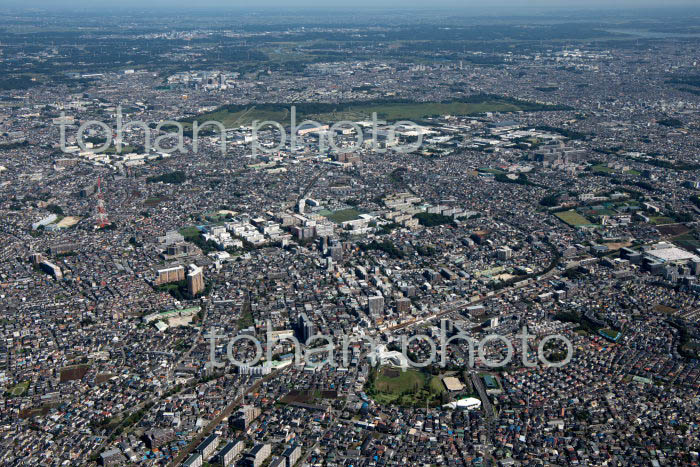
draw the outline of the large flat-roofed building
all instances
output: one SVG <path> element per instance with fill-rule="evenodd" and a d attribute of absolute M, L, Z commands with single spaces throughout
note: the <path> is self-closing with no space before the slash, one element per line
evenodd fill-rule
<path fill-rule="evenodd" d="M 310 133 L 320 133 L 324 131 L 329 129 L 328 125 L 321 124 L 317 125 L 312 122 L 307 123 L 303 123 L 296 128 L 296 135 L 303 136 Z"/>
<path fill-rule="evenodd" d="M 240 408 L 238 412 L 231 417 L 230 425 L 234 428 L 244 431 L 247 430 L 251 422 L 257 418 L 261 413 L 261 409 L 257 407 L 247 405 Z"/>
<path fill-rule="evenodd" d="M 252 467 L 260 467 L 263 463 L 271 454 L 271 446 L 268 444 L 257 444 L 252 450 L 245 455 L 244 460 L 244 465 Z"/>
<path fill-rule="evenodd" d="M 44 261 L 43 255 L 40 253 L 31 253 L 29 257 L 32 264 L 36 266 L 37 266 L 43 261 Z"/>
<path fill-rule="evenodd" d="M 200 293 L 204 290 L 205 286 L 204 282 L 203 269 L 191 263 L 186 277 L 187 283 L 188 293 L 193 297 Z"/>
<path fill-rule="evenodd" d="M 227 443 L 221 451 L 217 455 L 218 460 L 218 464 L 224 467 L 229 466 L 233 464 L 235 458 L 244 450 L 245 444 L 242 440 L 238 439 L 231 442 Z"/>
<path fill-rule="evenodd" d="M 283 452 L 282 456 L 285 460 L 286 467 L 293 467 L 300 458 L 302 453 L 300 445 L 296 445 L 288 448 Z"/>
<path fill-rule="evenodd" d="M 79 246 L 74 243 L 65 243 L 61 244 L 53 245 L 49 247 L 49 254 L 54 255 L 68 253 L 73 251 Z"/>
<path fill-rule="evenodd" d="M 181 310 L 175 309 L 163 312 L 153 313 L 146 315 L 142 318 L 144 322 L 149 323 L 159 320 L 169 320 L 170 318 L 190 316 L 197 313 L 202 309 L 199 307 L 189 307 Z"/>
<path fill-rule="evenodd" d="M 162 269 L 157 270 L 156 274 L 155 285 L 160 285 L 175 282 L 183 281 L 185 278 L 185 270 L 183 266 L 176 266 L 173 267 Z"/>
<path fill-rule="evenodd" d="M 505 246 L 497 250 L 498 259 L 502 261 L 508 260 L 511 259 L 513 251 L 507 246 Z"/>
<path fill-rule="evenodd" d="M 687 251 L 677 247 L 672 244 L 663 242 L 653 246 L 655 248 L 646 251 L 646 255 L 653 258 L 658 261 L 668 263 L 687 262 L 700 261 L 700 257 Z"/>
<path fill-rule="evenodd" d="M 176 243 L 168 245 L 162 255 L 166 260 L 169 260 L 189 256 L 195 255 L 198 250 L 195 246 L 189 243 L 181 242 L 183 243 Z"/>
<path fill-rule="evenodd" d="M 472 233 L 470 237 L 473 241 L 480 245 L 484 243 L 488 238 L 490 236 L 490 232 L 486 230 L 477 230 Z"/>
<path fill-rule="evenodd" d="M 194 453 L 186 460 L 182 463 L 182 467 L 201 467 L 203 463 L 202 456 L 200 453 Z"/>
<path fill-rule="evenodd" d="M 494 376 L 488 374 L 484 374 L 482 377 L 483 382 L 486 387 L 487 391 L 495 390 L 499 390 L 500 388 L 499 384 L 495 377 L 492 377 Z"/>
<path fill-rule="evenodd" d="M 167 231 L 164 236 L 158 238 L 159 242 L 166 245 L 170 245 L 175 243 L 184 242 L 184 236 L 176 231 Z"/>
<path fill-rule="evenodd" d="M 44 260 L 39 265 L 42 270 L 46 273 L 53 276 L 56 279 L 63 279 L 63 274 L 60 268 L 54 264 L 48 261 Z"/>
<path fill-rule="evenodd" d="M 58 218 L 56 214 L 50 214 L 44 218 L 39 221 L 32 224 L 32 230 L 36 230 L 40 227 L 45 227 L 57 220 Z"/>
<path fill-rule="evenodd" d="M 176 437 L 174 430 L 168 429 L 155 428 L 149 430 L 144 433 L 144 439 L 148 447 L 152 449 L 157 448 L 175 439 Z"/>
<path fill-rule="evenodd" d="M 370 316 L 375 317 L 383 313 L 384 309 L 384 297 L 380 295 L 376 295 L 378 296 L 373 296 L 368 298 L 368 309 Z"/>
<path fill-rule="evenodd" d="M 481 400 L 474 398 L 470 397 L 468 398 L 451 402 L 442 406 L 448 408 L 455 410 L 455 409 L 462 410 L 478 410 L 481 406 Z"/>
<path fill-rule="evenodd" d="M 112 466 L 121 465 L 126 463 L 126 459 L 121 453 L 118 449 L 113 449 L 103 452 L 100 456 L 100 464 L 104 466 Z"/>
<path fill-rule="evenodd" d="M 410 299 L 406 298 L 401 298 L 397 300 L 396 301 L 396 310 L 399 312 L 409 312 L 411 307 L 411 303 Z"/>
<path fill-rule="evenodd" d="M 460 391 L 464 389 L 464 385 L 460 382 L 458 378 L 454 377 L 446 377 L 444 378 L 443 379 L 443 383 L 447 390 L 450 391 Z"/>
<path fill-rule="evenodd" d="M 202 457 L 206 459 L 211 456 L 218 445 L 219 435 L 213 434 L 206 438 L 200 443 L 196 449 L 197 452 L 201 453 Z"/>
<path fill-rule="evenodd" d="M 465 309 L 468 313 L 470 317 L 475 318 L 483 316 L 486 312 L 486 308 L 482 305 L 473 305 L 475 306 L 470 306 Z"/>

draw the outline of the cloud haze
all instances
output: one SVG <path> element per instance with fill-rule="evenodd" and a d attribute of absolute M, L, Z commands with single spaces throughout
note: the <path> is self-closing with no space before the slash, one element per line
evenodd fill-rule
<path fill-rule="evenodd" d="M 657 0 L 617 0 L 613 2 L 600 0 L 571 1 L 567 0 L 492 0 L 488 2 L 464 0 L 432 0 L 428 2 L 421 0 L 330 0 L 322 2 L 310 0 L 296 0 L 291 2 L 282 0 L 262 0 L 252 3 L 246 0 L 199 0 L 195 1 L 179 0 L 153 0 L 146 2 L 135 0 L 122 0 L 118 2 L 102 0 L 70 0 L 58 2 L 51 0 L 32 0 L 28 1 L 12 0 L 5 0 L 4 4 L 8 6 L 28 8 L 80 8 L 107 9 L 132 7 L 171 8 L 228 8 L 232 9 L 271 8 L 316 8 L 320 9 L 343 8 L 398 8 L 475 10 L 484 11 L 489 9 L 512 8 L 525 10 L 546 8 L 567 9 L 583 9 L 658 8 L 698 6 L 697 0 L 667 0 L 661 5 Z"/>

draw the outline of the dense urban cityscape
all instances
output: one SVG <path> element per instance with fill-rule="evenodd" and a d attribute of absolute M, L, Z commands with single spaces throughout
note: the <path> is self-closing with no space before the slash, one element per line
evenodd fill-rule
<path fill-rule="evenodd" d="M 700 436 L 700 9 L 679 9 L 478 16 L 442 11 L 205 10 L 172 12 L 25 10 L 5 10 L 0 20 L 0 386 L 0 462 L 4 465 L 292 466 L 517 465 L 699 465 Z"/>

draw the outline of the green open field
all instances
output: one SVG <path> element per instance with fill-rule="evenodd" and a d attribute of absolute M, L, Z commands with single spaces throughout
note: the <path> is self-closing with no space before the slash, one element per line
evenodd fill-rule
<path fill-rule="evenodd" d="M 611 168 L 604 164 L 600 163 L 600 164 L 595 165 L 591 168 L 593 172 L 609 174 L 618 173 L 615 169 Z M 642 174 L 639 171 L 632 169 L 623 173 L 633 176 L 638 176 Z"/>
<path fill-rule="evenodd" d="M 219 110 L 201 115 L 196 118 L 200 126 L 207 121 L 216 121 L 221 123 L 227 128 L 234 128 L 251 125 L 253 121 L 257 120 L 261 122 L 265 121 L 288 122 L 290 118 L 289 109 L 271 110 L 258 109 L 254 106 L 251 106 L 247 109 L 231 112 L 227 110 Z M 184 122 L 185 129 L 191 127 L 191 122 Z M 207 126 L 202 130 L 208 130 L 213 129 L 213 126 Z"/>
<path fill-rule="evenodd" d="M 9 390 L 9 394 L 14 397 L 18 397 L 23 395 L 28 390 L 30 383 L 29 381 L 27 381 L 19 383 Z"/>
<path fill-rule="evenodd" d="M 607 328 L 599 331 L 601 335 L 602 335 L 608 339 L 613 341 L 617 341 L 621 337 L 621 333 L 618 331 L 611 329 Z"/>
<path fill-rule="evenodd" d="M 700 247 L 700 242 L 693 233 L 689 233 L 683 234 L 673 238 L 673 242 L 677 245 L 690 251 L 694 251 Z"/>
<path fill-rule="evenodd" d="M 222 213 L 217 211 L 212 211 L 204 214 L 206 220 L 210 222 L 222 224 L 228 219 L 226 213 Z"/>
<path fill-rule="evenodd" d="M 161 203 L 169 200 L 170 199 L 165 196 L 153 196 L 148 198 L 144 201 L 144 205 L 148 207 L 154 207 Z"/>
<path fill-rule="evenodd" d="M 593 225 L 590 221 L 575 211 L 571 210 L 572 211 L 568 211 L 557 213 L 554 215 L 570 226 L 575 227 L 586 225 Z"/>
<path fill-rule="evenodd" d="M 431 405 L 440 404 L 440 397 L 445 390 L 441 381 L 438 377 L 429 375 L 413 369 L 403 371 L 399 368 L 389 367 L 383 367 L 377 371 L 373 381 L 369 383 L 368 393 L 380 404 L 394 404 L 404 406 L 425 406 L 426 402 Z"/>
<path fill-rule="evenodd" d="M 116 146 L 112 145 L 103 152 L 106 154 L 127 154 L 135 152 L 137 148 L 133 146 L 129 145 L 122 145 L 121 150 L 122 151 L 117 150 Z"/>
<path fill-rule="evenodd" d="M 496 101 L 480 103 L 463 103 L 459 102 L 445 103 L 428 103 L 364 105 L 352 106 L 344 110 L 328 112 L 310 116 L 317 118 L 321 121 L 356 120 L 370 119 L 373 112 L 377 113 L 379 119 L 390 121 L 405 120 L 419 120 L 429 117 L 447 115 L 473 115 L 488 112 L 515 112 L 524 110 L 516 105 Z"/>
<path fill-rule="evenodd" d="M 243 311 L 241 316 L 238 321 L 238 325 L 240 329 L 244 329 L 254 325 L 255 324 L 254 319 L 254 318 L 251 311 Z"/>
<path fill-rule="evenodd" d="M 375 387 L 378 391 L 386 393 L 394 393 L 399 394 L 405 391 L 415 391 L 423 386 L 425 382 L 425 378 L 423 374 L 414 370 L 401 371 L 400 369 L 386 367 L 380 370 L 375 383 Z"/>
<path fill-rule="evenodd" d="M 656 216 L 654 217 L 650 217 L 650 223 L 654 225 L 659 225 L 672 224 L 676 222 L 672 219 L 668 217 L 660 216 Z"/>
<path fill-rule="evenodd" d="M 361 213 L 355 209 L 350 208 L 333 212 L 329 214 L 321 214 L 330 220 L 335 223 L 340 224 L 344 222 L 358 219 Z"/>
<path fill-rule="evenodd" d="M 594 166 L 593 165 L 592 170 L 595 172 L 606 173 L 610 174 L 615 172 L 613 169 L 604 164 L 598 164 Z"/>
<path fill-rule="evenodd" d="M 600 209 L 595 209 L 591 207 L 585 207 L 579 208 L 578 213 L 587 218 L 591 218 L 593 216 L 600 216 L 604 215 L 611 216 L 615 215 L 618 211 L 615 211 L 610 203 L 606 203 L 601 206 L 595 206 Z"/>
<path fill-rule="evenodd" d="M 188 239 L 200 237 L 201 233 L 197 227 L 193 226 L 188 226 L 190 227 L 186 227 L 179 230 L 179 233 L 184 236 L 186 240 Z"/>
<path fill-rule="evenodd" d="M 292 104 L 296 107 L 296 124 L 298 125 L 304 120 L 313 120 L 323 123 L 344 120 L 371 120 L 374 111 L 380 120 L 394 121 L 403 120 L 417 121 L 430 117 L 449 115 L 475 115 L 487 112 L 545 111 L 561 109 L 556 106 L 552 106 L 498 96 L 484 95 L 486 96 L 474 96 L 468 100 L 445 102 L 419 102 L 382 100 L 331 104 L 326 103 L 264 104 L 246 106 L 238 105 L 227 105 L 195 117 L 182 120 L 183 126 L 188 130 L 194 120 L 201 125 L 206 121 L 219 121 L 227 128 L 235 128 L 244 125 L 249 127 L 254 120 L 261 122 L 268 120 L 286 124 L 290 124 Z"/>

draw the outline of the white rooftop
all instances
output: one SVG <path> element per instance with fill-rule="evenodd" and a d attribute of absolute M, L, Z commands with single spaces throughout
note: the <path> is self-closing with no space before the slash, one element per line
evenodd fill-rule
<path fill-rule="evenodd" d="M 658 245 L 662 247 L 647 251 L 647 254 L 665 262 L 688 261 L 700 261 L 700 257 L 680 248 L 674 246 Z"/>
<path fill-rule="evenodd" d="M 451 402 L 447 404 L 443 405 L 443 407 L 448 408 L 454 410 L 454 409 L 471 410 L 479 409 L 481 406 L 481 400 L 474 398 L 470 397 L 468 398 Z"/>

